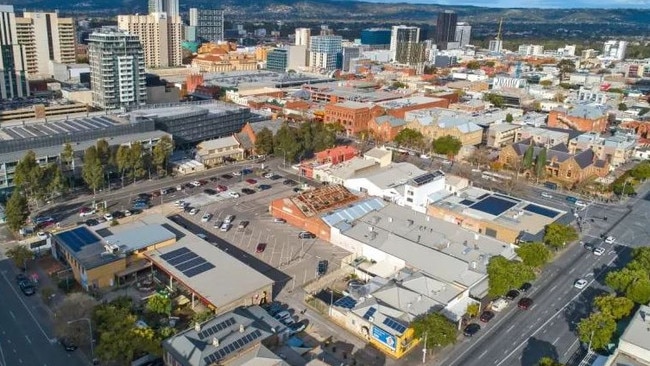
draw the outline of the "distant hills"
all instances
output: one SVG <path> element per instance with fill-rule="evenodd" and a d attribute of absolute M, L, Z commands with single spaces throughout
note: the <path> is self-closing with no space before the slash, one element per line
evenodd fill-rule
<path fill-rule="evenodd" d="M 495 23 L 501 18 L 510 23 L 599 24 L 634 25 L 643 28 L 650 25 L 650 10 L 628 9 L 507 9 L 464 6 L 446 6 L 423 4 L 397 3 L 385 3 L 381 4 L 357 1 L 313 0 L 181 0 L 181 11 L 187 11 L 189 7 L 206 8 L 215 5 L 227 11 L 229 19 L 259 21 L 288 20 L 292 21 L 309 20 L 364 22 L 433 22 L 441 10 L 455 10 L 463 21 L 479 23 Z M 25 8 L 29 10 L 51 10 L 58 9 L 63 13 L 78 13 L 111 15 L 140 12 L 146 12 L 147 0 L 11 0 L 17 11 Z"/>

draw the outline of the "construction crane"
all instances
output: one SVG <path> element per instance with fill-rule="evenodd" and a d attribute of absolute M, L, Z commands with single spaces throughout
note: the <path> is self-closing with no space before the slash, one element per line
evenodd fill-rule
<path fill-rule="evenodd" d="M 499 27 L 498 26 L 498 31 L 497 35 L 495 39 L 498 41 L 501 41 L 501 37 L 502 27 L 503 18 L 500 18 Z"/>

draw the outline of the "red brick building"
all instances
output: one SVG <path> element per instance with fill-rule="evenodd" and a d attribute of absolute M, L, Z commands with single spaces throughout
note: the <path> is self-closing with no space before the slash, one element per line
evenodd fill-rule
<path fill-rule="evenodd" d="M 568 110 L 560 108 L 550 111 L 548 118 L 548 127 L 570 129 L 585 132 L 595 132 L 602 133 L 607 129 L 608 123 L 608 116 L 606 110 L 600 106 L 578 105 Z"/>
<path fill-rule="evenodd" d="M 389 115 L 374 117 L 368 124 L 368 130 L 372 132 L 372 137 L 379 142 L 387 142 L 392 141 L 399 132 L 405 127 L 406 123 L 403 118 L 397 118 L 393 116 Z"/>
<path fill-rule="evenodd" d="M 324 122 L 328 124 L 339 123 L 343 126 L 348 135 L 355 135 L 362 131 L 368 130 L 368 123 L 375 113 L 379 114 L 379 108 L 366 103 L 353 102 L 348 101 L 340 103 L 330 104 L 325 106 L 324 115 Z"/>

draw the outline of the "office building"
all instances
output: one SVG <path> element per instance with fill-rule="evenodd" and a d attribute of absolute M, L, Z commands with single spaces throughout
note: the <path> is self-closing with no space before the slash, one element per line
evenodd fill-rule
<path fill-rule="evenodd" d="M 471 24 L 464 22 L 459 22 L 456 24 L 455 35 L 455 42 L 458 43 L 458 48 L 462 48 L 470 44 L 471 40 Z"/>
<path fill-rule="evenodd" d="M 439 50 L 447 50 L 449 42 L 455 42 L 457 19 L 457 14 L 452 11 L 446 10 L 438 15 L 436 26 L 436 36 L 435 40 Z"/>
<path fill-rule="evenodd" d="M 287 69 L 297 71 L 305 68 L 308 64 L 309 54 L 309 50 L 306 46 L 290 45 L 288 48 L 288 54 Z"/>
<path fill-rule="evenodd" d="M 267 55 L 267 70 L 277 72 L 284 73 L 287 69 L 288 65 L 289 51 L 287 48 L 276 48 L 269 51 Z"/>
<path fill-rule="evenodd" d="M 146 104 L 146 87 L 144 53 L 138 37 L 129 33 L 105 29 L 91 34 L 89 40 L 89 61 L 91 68 L 91 81 L 93 105 L 103 109 L 114 109 L 142 105 Z"/>
<path fill-rule="evenodd" d="M 183 25 L 180 16 L 170 16 L 165 13 L 152 13 L 148 15 L 118 15 L 118 28 L 138 37 L 142 46 L 144 52 L 145 66 L 151 68 L 155 68 L 179 66 L 182 64 L 182 58 L 181 41 Z"/>
<path fill-rule="evenodd" d="M 391 29 L 379 28 L 371 28 L 367 29 L 363 29 L 361 32 L 361 45 L 368 45 L 374 48 L 387 48 L 390 46 L 391 38 Z"/>
<path fill-rule="evenodd" d="M 624 41 L 611 40 L 604 43 L 602 57 L 607 58 L 618 60 L 623 60 L 625 57 L 626 49 L 628 42 Z"/>
<path fill-rule="evenodd" d="M 27 97 L 29 94 L 29 86 L 27 76 L 25 47 L 19 44 L 17 38 L 16 21 L 13 5 L 0 5 L 0 99 L 10 99 L 22 97 Z"/>
<path fill-rule="evenodd" d="M 179 7 L 179 0 L 149 0 L 148 5 L 149 14 L 154 13 L 165 13 L 169 16 L 180 16 Z"/>
<path fill-rule="evenodd" d="M 503 43 L 504 42 L 500 39 L 494 39 L 489 41 L 489 47 L 488 47 L 490 52 L 499 53 L 502 51 Z"/>
<path fill-rule="evenodd" d="M 337 56 L 342 50 L 342 36 L 327 35 L 325 36 L 311 36 L 310 39 L 309 67 L 313 69 L 317 69 L 332 70 L 336 69 Z"/>
<path fill-rule="evenodd" d="M 309 28 L 297 28 L 295 31 L 295 45 L 298 46 L 304 46 L 308 48 L 309 50 L 310 45 L 311 29 Z"/>
<path fill-rule="evenodd" d="M 408 64 L 422 63 L 424 55 L 424 48 L 422 44 L 420 44 L 420 28 L 411 26 L 400 25 L 392 27 L 390 47 L 391 60 L 399 63 Z"/>
<path fill-rule="evenodd" d="M 544 54 L 544 46 L 542 45 L 524 44 L 518 47 L 518 54 L 522 56 L 540 56 Z"/>
<path fill-rule="evenodd" d="M 60 18 L 57 13 L 25 12 L 22 18 L 16 18 L 17 37 L 18 43 L 25 46 L 27 71 L 29 78 L 45 78 L 51 76 L 50 61 L 65 64 L 76 63 L 75 44 L 76 37 L 74 20 L 70 18 Z"/>
<path fill-rule="evenodd" d="M 203 42 L 211 42 L 216 43 L 224 40 L 224 13 L 222 10 L 212 9 L 205 9 L 189 8 L 189 23 L 190 27 L 194 27 L 196 31 L 196 39 Z"/>
<path fill-rule="evenodd" d="M 337 66 L 336 68 L 341 70 L 345 72 L 350 72 L 351 60 L 360 57 L 361 49 L 358 47 L 343 47 L 342 52 L 338 54 L 337 62 Z"/>

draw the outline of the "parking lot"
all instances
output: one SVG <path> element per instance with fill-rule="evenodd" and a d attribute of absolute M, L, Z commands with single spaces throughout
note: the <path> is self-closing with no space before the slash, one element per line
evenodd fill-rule
<path fill-rule="evenodd" d="M 189 192 L 181 191 L 174 195 L 188 205 L 185 210 L 174 208 L 178 215 L 195 225 L 188 225 L 188 229 L 197 230 L 196 234 L 205 234 L 209 241 L 213 235 L 240 250 L 241 255 L 234 256 L 243 261 L 258 260 L 285 274 L 286 283 L 280 285 L 280 290 L 292 290 L 316 278 L 319 260 L 327 260 L 329 264 L 328 271 L 338 269 L 341 259 L 350 253 L 318 239 L 300 239 L 298 235 L 301 230 L 281 222 L 275 222 L 268 209 L 270 202 L 275 199 L 296 194 L 293 189 L 297 187 L 284 184 L 284 177 L 273 180 L 264 177 L 248 175 L 243 177 L 234 175 L 231 179 L 220 178 L 218 182 L 213 182 Z M 203 193 L 204 189 L 213 189 L 218 185 L 224 185 L 229 189 L 214 195 Z M 231 227 L 223 232 L 220 228 L 228 214 L 234 216 Z M 255 194 L 242 194 L 242 188 L 255 189 Z M 190 215 L 189 208 L 198 208 L 198 213 Z M 261 191 L 256 188 L 266 184 L 271 187 Z M 212 216 L 207 221 L 202 217 L 207 213 Z M 255 179 L 255 184 L 248 183 L 245 179 Z M 237 192 L 240 196 L 236 199 L 230 192 Z M 243 220 L 249 223 L 244 227 L 239 227 Z M 263 249 L 258 244 L 266 244 Z M 225 245 L 224 250 L 232 249 Z M 216 243 L 220 248 L 222 243 Z"/>

